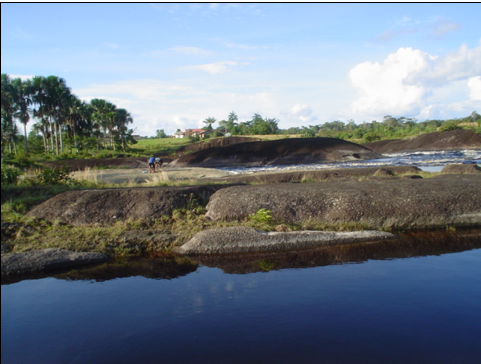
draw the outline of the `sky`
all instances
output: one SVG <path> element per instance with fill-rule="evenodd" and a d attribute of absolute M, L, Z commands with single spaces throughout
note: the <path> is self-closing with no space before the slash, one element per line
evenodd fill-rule
<path fill-rule="evenodd" d="M 171 135 L 178 129 L 203 127 L 205 118 L 227 119 L 230 112 L 236 112 L 240 122 L 250 120 L 256 112 L 265 118 L 278 118 L 280 129 L 321 124 L 336 120 L 362 122 L 381 121 L 385 115 L 411 117 L 420 120 L 465 117 L 474 111 L 481 112 L 481 4 L 473 3 L 301 3 L 172 3 L 135 4 L 129 3 L 1 3 L 1 71 L 13 77 L 56 76 L 64 78 L 74 94 L 86 101 L 96 98 L 105 99 L 130 112 L 134 119 L 135 134 L 152 137 L 159 128 Z"/>

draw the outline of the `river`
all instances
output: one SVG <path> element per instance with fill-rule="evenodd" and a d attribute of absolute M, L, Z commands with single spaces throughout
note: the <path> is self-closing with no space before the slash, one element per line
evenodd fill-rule
<path fill-rule="evenodd" d="M 170 363 L 478 363 L 481 356 L 481 324 L 479 312 L 481 304 L 481 246 L 479 230 L 459 233 L 423 233 L 405 237 L 398 243 L 391 242 L 288 252 L 266 255 L 234 255 L 227 257 L 199 257 L 193 260 L 181 256 L 110 263 L 92 268 L 39 277 L 25 277 L 2 282 L 1 318 L 2 364 L 17 363 Z"/>
<path fill-rule="evenodd" d="M 413 152 L 390 154 L 384 154 L 383 158 L 370 160 L 328 163 L 289 165 L 271 165 L 259 167 L 232 167 L 220 168 L 235 174 L 286 171 L 331 169 L 338 168 L 355 168 L 383 166 L 415 166 L 429 172 L 438 172 L 445 166 L 451 164 L 461 164 L 465 163 L 481 165 L 481 149 L 477 150 L 442 151 L 428 152 Z"/>

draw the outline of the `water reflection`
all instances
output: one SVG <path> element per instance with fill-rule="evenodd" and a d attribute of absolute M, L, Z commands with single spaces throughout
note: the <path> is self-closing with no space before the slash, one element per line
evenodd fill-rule
<path fill-rule="evenodd" d="M 2 277 L 2 285 L 15 283 L 27 279 L 42 279 L 48 277 L 53 277 L 70 281 L 87 280 L 98 282 L 102 282 L 114 279 L 140 276 L 152 279 L 172 279 L 187 275 L 197 270 L 198 265 L 185 257 L 175 257 L 171 256 L 152 259 L 143 258 L 141 259 L 121 260 L 109 262 L 93 267 L 85 267 L 55 274 L 49 273 L 24 275 L 22 276 Z"/>
<path fill-rule="evenodd" d="M 361 263 L 371 260 L 385 260 L 446 254 L 481 248 L 481 230 L 476 229 L 454 232 L 417 232 L 402 234 L 398 239 L 387 241 L 334 246 L 311 249 L 294 250 L 281 252 L 252 253 L 190 256 L 189 258 L 181 256 L 169 256 L 158 258 L 147 258 L 109 262 L 93 267 L 89 267 L 62 272 L 56 274 L 48 273 L 23 276 L 2 277 L 2 285 L 15 283 L 27 279 L 39 279 L 50 277 L 72 281 L 87 280 L 95 282 L 102 282 L 114 279 L 140 276 L 146 278 L 168 280 L 184 276 L 196 271 L 200 265 L 219 269 L 228 274 L 243 274 L 295 268 L 304 268 L 353 263 Z"/>
<path fill-rule="evenodd" d="M 227 274 L 243 274 L 266 271 L 293 268 L 303 268 L 353 263 L 361 263 L 370 260 L 384 260 L 446 254 L 481 248 L 481 230 L 467 230 L 462 232 L 419 232 L 403 234 L 398 239 L 372 243 L 366 243 L 281 252 L 249 254 L 217 255 L 206 255 L 190 257 L 195 263 L 209 267 L 221 268 Z"/>

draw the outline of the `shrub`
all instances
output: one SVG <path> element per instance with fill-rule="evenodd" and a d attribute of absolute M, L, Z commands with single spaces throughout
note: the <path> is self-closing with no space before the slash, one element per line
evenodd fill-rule
<path fill-rule="evenodd" d="M 47 168 L 43 170 L 37 174 L 36 179 L 39 184 L 50 185 L 67 184 L 67 185 L 71 184 L 75 181 L 69 177 L 70 172 L 67 166 L 59 168 L 53 167 L 55 168 Z"/>
<path fill-rule="evenodd" d="M 249 215 L 249 220 L 259 223 L 268 223 L 272 222 L 271 210 L 266 210 L 265 208 L 261 208 L 263 209 L 258 210 L 255 214 Z"/>
<path fill-rule="evenodd" d="M 3 163 L 1 165 L 1 183 L 2 185 L 9 184 L 16 184 L 21 173 L 21 171 L 17 168 L 10 166 L 7 165 Z"/>

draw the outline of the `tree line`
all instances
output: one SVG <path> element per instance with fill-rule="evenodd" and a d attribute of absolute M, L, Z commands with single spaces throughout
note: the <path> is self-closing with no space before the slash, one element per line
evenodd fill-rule
<path fill-rule="evenodd" d="M 32 125 L 32 133 L 42 137 L 44 153 L 58 155 L 64 153 L 65 142 L 77 149 L 77 153 L 83 150 L 94 149 L 126 150 L 127 145 L 137 142 L 133 139 L 133 129 L 129 129 L 129 124 L 134 123 L 131 115 L 126 109 L 120 108 L 108 101 L 101 99 L 93 99 L 89 102 L 83 101 L 73 94 L 63 78 L 56 76 L 36 76 L 31 79 L 12 78 L 7 74 L 1 73 L 1 151 L 3 156 L 7 148 L 9 153 L 16 153 L 19 132 L 17 122 L 23 125 L 25 152 L 29 151 L 29 139 L 27 135 L 27 125 L 32 119 L 36 122 Z"/>
<path fill-rule="evenodd" d="M 470 126 L 477 125 L 477 132 L 481 132 L 481 115 L 474 111 L 468 116 L 462 118 L 443 120 L 427 120 L 419 123 L 415 118 L 397 117 L 386 115 L 381 122 L 375 121 L 356 124 L 354 120 L 348 120 L 346 123 L 338 120 L 321 124 L 298 127 L 293 127 L 286 129 L 280 129 L 278 126 L 278 120 L 274 118 L 264 118 L 258 114 L 254 114 L 251 120 L 244 122 L 238 123 L 238 118 L 236 112 L 231 112 L 226 120 L 222 120 L 218 122 L 218 127 L 214 129 L 212 125 L 218 121 L 213 117 L 208 117 L 203 121 L 206 125 L 204 129 L 211 130 L 220 133 L 235 135 L 252 135 L 283 134 L 290 135 L 294 134 L 301 135 L 305 137 L 332 137 L 347 140 L 361 140 L 365 142 L 371 142 L 379 140 L 395 138 L 401 138 L 430 132 L 452 130 L 452 129 L 461 128 L 466 125 Z"/>

